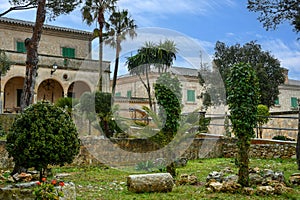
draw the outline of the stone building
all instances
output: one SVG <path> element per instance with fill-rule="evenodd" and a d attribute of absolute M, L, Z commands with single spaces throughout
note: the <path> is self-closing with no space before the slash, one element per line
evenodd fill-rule
<path fill-rule="evenodd" d="M 97 87 L 99 71 L 99 61 L 92 59 L 91 55 L 93 34 L 90 32 L 55 26 L 45 25 L 43 31 L 38 50 L 39 55 L 38 72 L 36 79 L 36 84 L 34 90 L 34 102 L 41 100 L 46 100 L 54 102 L 61 97 L 74 97 L 78 98 L 84 91 L 94 91 Z M 20 99 L 24 82 L 25 74 L 26 49 L 24 43 L 25 39 L 31 37 L 34 23 L 26 21 L 1 17 L 0 20 L 0 49 L 5 51 L 6 54 L 13 63 L 9 71 L 2 77 L 1 82 L 1 110 L 5 112 L 18 112 L 20 105 Z M 109 91 L 110 62 L 103 62 L 103 91 Z"/>

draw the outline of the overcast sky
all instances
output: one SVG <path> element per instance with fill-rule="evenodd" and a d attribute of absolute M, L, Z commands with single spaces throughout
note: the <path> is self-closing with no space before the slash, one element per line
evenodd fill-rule
<path fill-rule="evenodd" d="M 132 44 L 130 40 L 123 44 L 123 57 L 140 47 L 141 42 L 152 40 L 157 33 L 160 37 L 154 42 L 168 38 L 174 39 L 177 45 L 184 49 L 180 49 L 180 54 L 179 58 L 175 64 L 176 66 L 185 65 L 183 59 L 193 66 L 197 65 L 198 60 L 192 59 L 199 56 L 199 51 L 206 52 L 209 57 L 212 58 L 216 41 L 220 41 L 224 42 L 228 45 L 233 45 L 237 43 L 243 44 L 255 40 L 258 44 L 262 45 L 263 50 L 270 51 L 272 55 L 280 60 L 282 67 L 289 69 L 289 78 L 300 80 L 300 45 L 297 39 L 299 35 L 292 31 L 292 26 L 287 23 L 281 24 L 275 31 L 266 31 L 257 19 L 258 14 L 250 12 L 246 9 L 247 0 L 154 0 L 120 0 L 118 4 L 121 8 L 128 9 L 139 28 L 138 33 L 141 33 L 139 37 L 135 39 L 136 44 Z M 96 24 L 89 27 L 83 23 L 80 8 L 68 15 L 59 17 L 54 21 L 47 21 L 48 24 L 90 31 L 96 27 Z M 6 15 L 5 17 L 34 21 L 35 17 L 35 10 L 28 10 L 26 11 L 16 11 Z M 2 12 L 10 7 L 7 0 L 0 0 L 0 12 Z M 113 61 L 113 57 L 107 54 L 105 59 Z M 150 31 L 152 37 L 148 36 Z M 193 52 L 187 51 L 193 49 Z M 119 71 L 124 72 L 122 68 Z M 189 49 L 185 48 L 192 47 Z"/>

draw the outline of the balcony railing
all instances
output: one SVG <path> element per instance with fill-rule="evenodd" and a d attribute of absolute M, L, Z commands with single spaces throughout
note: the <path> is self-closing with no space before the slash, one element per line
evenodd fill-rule
<path fill-rule="evenodd" d="M 38 62 L 39 67 L 52 67 L 55 62 L 59 69 L 81 70 L 86 71 L 98 71 L 99 67 L 99 61 L 97 60 L 88 59 L 76 58 L 65 58 L 61 56 L 47 55 L 43 54 L 39 54 L 39 64 Z M 25 65 L 26 57 L 26 53 L 22 53 L 14 51 L 6 50 L 6 54 L 13 63 L 16 64 Z M 104 69 L 105 70 L 109 68 L 109 62 L 104 62 L 103 70 Z"/>

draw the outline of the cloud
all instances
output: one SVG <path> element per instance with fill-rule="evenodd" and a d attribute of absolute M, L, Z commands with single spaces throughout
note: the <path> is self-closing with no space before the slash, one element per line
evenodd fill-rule
<path fill-rule="evenodd" d="M 280 60 L 282 68 L 283 67 L 289 69 L 289 76 L 290 78 L 300 80 L 300 70 L 299 66 L 300 60 L 300 46 L 298 43 L 294 42 L 290 44 L 284 43 L 282 40 L 278 39 L 273 39 L 275 40 L 270 40 L 263 42 L 262 41 L 262 45 L 263 49 L 266 49 L 271 52 L 271 54 L 275 57 Z"/>
<path fill-rule="evenodd" d="M 219 9 L 225 6 L 229 6 L 231 7 L 235 6 L 234 0 L 225 0 L 221 1 L 217 0 L 209 0 L 211 1 L 203 0 L 191 0 L 187 1 L 177 0 L 178 1 L 170 0 L 142 0 L 144 1 L 138 0 L 121 0 L 118 5 L 123 9 L 128 9 L 138 23 L 139 24 L 143 24 L 143 26 L 151 26 L 155 25 L 153 19 L 161 19 L 169 17 L 171 15 L 176 15 L 177 17 L 181 15 L 193 15 L 197 16 L 202 15 L 209 15 Z"/>

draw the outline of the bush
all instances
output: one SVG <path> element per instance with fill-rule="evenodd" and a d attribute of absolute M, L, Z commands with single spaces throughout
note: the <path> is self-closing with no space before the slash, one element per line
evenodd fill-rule
<path fill-rule="evenodd" d="M 295 141 L 295 139 L 289 138 L 285 136 L 281 135 L 276 135 L 278 136 L 275 136 L 271 139 L 276 140 L 290 141 Z"/>
<path fill-rule="evenodd" d="M 49 164 L 52 165 L 63 165 L 66 163 L 71 163 L 76 155 L 79 153 L 80 143 L 77 130 L 70 116 L 60 108 L 46 102 L 40 102 L 34 104 L 25 109 L 23 113 L 15 120 L 12 127 L 7 136 L 7 143 L 6 148 L 10 157 L 13 157 L 13 161 L 18 165 L 27 168 L 33 167 L 40 172 L 41 177 Z"/>

